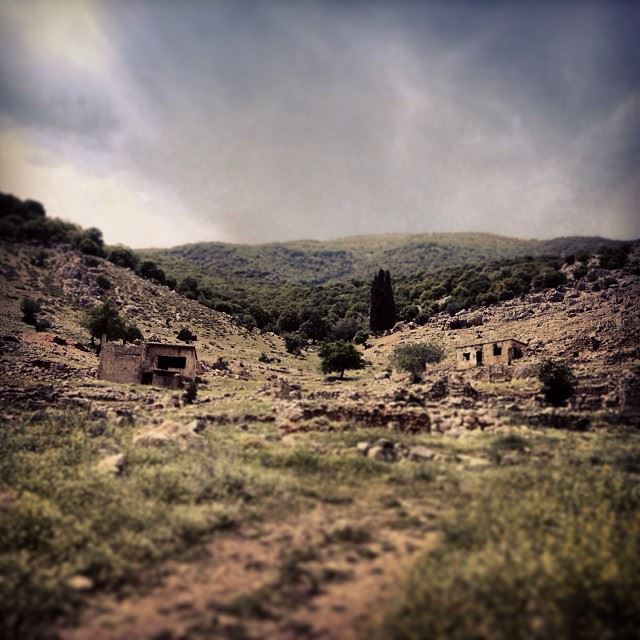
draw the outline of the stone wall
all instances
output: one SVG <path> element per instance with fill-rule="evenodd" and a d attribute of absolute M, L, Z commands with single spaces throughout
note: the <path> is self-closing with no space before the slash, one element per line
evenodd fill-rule
<path fill-rule="evenodd" d="M 180 357 L 184 357 L 186 361 L 185 369 L 179 368 L 170 368 L 169 371 L 173 371 L 180 374 L 183 378 L 193 380 L 197 377 L 197 359 L 196 352 L 193 346 L 151 344 L 147 343 L 143 354 L 141 367 L 143 371 L 152 371 L 159 368 L 157 365 L 159 356 Z"/>
<path fill-rule="evenodd" d="M 459 369 L 470 369 L 478 366 L 499 365 L 509 365 L 515 358 L 514 352 L 518 347 L 522 350 L 525 346 L 517 341 L 510 339 L 500 340 L 462 347 L 456 348 L 456 367 Z M 478 361 L 478 352 L 481 352 L 481 362 Z M 495 352 L 496 347 L 501 353 Z"/>
<path fill-rule="evenodd" d="M 142 348 L 140 346 L 120 345 L 111 342 L 107 342 L 102 344 L 100 355 L 100 361 L 98 371 L 98 377 L 103 380 L 108 380 L 113 382 L 128 383 L 135 383 L 140 382 L 140 365 Z"/>

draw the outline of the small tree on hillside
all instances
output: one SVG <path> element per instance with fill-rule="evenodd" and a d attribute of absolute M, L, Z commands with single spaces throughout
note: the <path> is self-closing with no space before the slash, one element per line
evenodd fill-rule
<path fill-rule="evenodd" d="M 342 342 L 331 342 L 329 343 L 324 343 L 320 349 L 319 353 L 321 360 L 321 369 L 323 373 L 328 373 L 335 372 L 340 374 L 340 378 L 343 378 L 345 370 L 358 370 L 364 368 L 365 364 L 361 354 L 353 344 Z"/>
<path fill-rule="evenodd" d="M 577 384 L 576 378 L 570 368 L 566 363 L 549 359 L 545 359 L 540 365 L 538 372 L 538 377 L 542 384 L 542 391 L 547 402 L 553 405 L 558 406 L 564 404 L 575 392 Z"/>
<path fill-rule="evenodd" d="M 181 341 L 188 343 L 192 342 L 197 341 L 197 336 L 192 333 L 190 329 L 186 327 L 182 327 L 178 333 L 176 334 L 176 338 Z"/>
<path fill-rule="evenodd" d="M 441 361 L 444 356 L 444 350 L 442 346 L 434 343 L 425 342 L 406 345 L 397 346 L 394 350 L 391 360 L 396 369 L 411 373 L 411 381 L 415 383 L 421 381 L 421 375 L 424 371 L 427 363 L 436 363 Z"/>
<path fill-rule="evenodd" d="M 127 321 L 121 317 L 117 308 L 111 300 L 105 300 L 104 302 L 91 308 L 85 312 L 81 322 L 82 326 L 88 330 L 91 336 L 91 340 L 93 345 L 95 337 L 99 339 L 105 334 L 108 340 L 114 340 L 121 339 L 125 342 L 141 338 L 142 335 L 134 323 Z"/>
<path fill-rule="evenodd" d="M 396 321 L 395 302 L 390 273 L 381 269 L 374 278 L 371 288 L 370 321 L 370 329 L 375 336 L 393 327 Z"/>
<path fill-rule="evenodd" d="M 20 309 L 22 313 L 22 321 L 35 327 L 37 323 L 37 316 L 41 310 L 41 304 L 36 300 L 29 298 L 23 298 L 20 305 Z"/>

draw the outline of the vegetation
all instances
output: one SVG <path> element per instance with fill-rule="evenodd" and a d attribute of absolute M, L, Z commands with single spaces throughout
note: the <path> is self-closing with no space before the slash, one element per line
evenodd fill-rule
<path fill-rule="evenodd" d="M 443 524 L 443 541 L 417 563 L 378 635 L 382 638 L 450 640 L 474 638 L 491 640 L 537 638 L 635 638 L 640 620 L 637 604 L 640 593 L 640 507 L 638 479 L 618 467 L 593 467 L 588 460 L 577 459 L 567 452 L 555 464 L 535 463 L 517 467 L 503 467 L 477 481 L 465 483 L 465 490 L 452 498 L 452 509 Z"/>
<path fill-rule="evenodd" d="M 374 278 L 371 286 L 369 324 L 371 330 L 374 335 L 378 335 L 386 330 L 392 329 L 396 322 L 396 313 L 395 302 L 390 273 L 381 269 Z"/>
<path fill-rule="evenodd" d="M 36 326 L 38 320 L 37 316 L 41 311 L 41 305 L 39 301 L 26 297 L 21 300 L 20 309 L 22 313 L 22 320 L 27 324 L 34 326 Z"/>
<path fill-rule="evenodd" d="M 324 374 L 335 372 L 340 373 L 340 378 L 343 378 L 345 370 L 358 370 L 364 368 L 365 364 L 361 354 L 353 344 L 342 342 L 328 342 L 321 345 L 319 353 L 321 360 L 321 369 Z"/>
<path fill-rule="evenodd" d="M 398 370 L 405 371 L 410 373 L 412 382 L 418 382 L 428 363 L 438 363 L 444 358 L 444 349 L 442 345 L 430 342 L 425 342 L 396 346 L 393 352 L 392 359 L 392 363 Z"/>
<path fill-rule="evenodd" d="M 177 339 L 183 342 L 189 343 L 197 341 L 197 336 L 187 327 L 183 327 L 177 332 L 176 337 Z"/>
<path fill-rule="evenodd" d="M 625 267 L 628 261 L 629 245 L 623 245 L 621 246 L 602 246 L 598 252 L 599 256 L 599 262 L 601 267 L 607 269 L 619 269 Z"/>
<path fill-rule="evenodd" d="M 560 405 L 567 401 L 575 392 L 576 386 L 576 379 L 569 366 L 565 363 L 546 358 L 540 365 L 538 373 L 538 377 L 542 384 L 542 392 L 547 402 L 553 405 Z"/>
<path fill-rule="evenodd" d="M 197 385 L 195 381 L 191 381 L 187 386 L 183 395 L 183 400 L 185 404 L 193 404 L 197 397 Z"/>
<path fill-rule="evenodd" d="M 100 304 L 93 307 L 86 311 L 81 321 L 82 326 L 89 331 L 93 345 L 95 339 L 101 339 L 103 335 L 110 341 L 121 339 L 124 342 L 131 342 L 142 338 L 142 334 L 135 324 L 122 318 L 116 306 L 112 301 L 107 299 Z"/>

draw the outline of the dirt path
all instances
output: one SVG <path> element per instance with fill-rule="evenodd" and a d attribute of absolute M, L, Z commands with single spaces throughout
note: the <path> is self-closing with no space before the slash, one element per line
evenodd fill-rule
<path fill-rule="evenodd" d="M 168 564 L 162 583 L 146 591 L 96 597 L 84 612 L 77 627 L 64 629 L 59 633 L 64 640 L 80 640 L 210 638 L 353 638 L 380 615 L 381 605 L 392 591 L 416 554 L 433 544 L 437 536 L 431 523 L 422 518 L 409 527 L 400 528 L 392 510 L 369 502 L 349 505 L 318 505 L 310 511 L 292 517 L 285 522 L 255 525 L 221 537 L 210 543 L 198 561 Z M 424 512 L 425 505 L 403 505 L 402 509 Z"/>

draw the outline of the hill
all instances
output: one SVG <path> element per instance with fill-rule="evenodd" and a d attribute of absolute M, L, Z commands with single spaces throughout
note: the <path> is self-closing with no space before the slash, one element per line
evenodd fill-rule
<path fill-rule="evenodd" d="M 350 237 L 331 241 L 302 241 L 256 245 L 244 245 L 220 243 L 197 243 L 167 249 L 143 250 L 140 253 L 178 270 L 185 263 L 209 276 L 261 282 L 316 285 L 360 279 L 369 280 L 379 268 L 388 269 L 398 278 L 417 277 L 434 269 L 529 255 L 533 256 L 550 255 L 562 257 L 582 249 L 594 253 L 601 245 L 617 243 L 598 237 L 569 237 L 543 241 L 518 239 L 483 233 L 435 233 L 414 235 L 398 234 Z"/>
<path fill-rule="evenodd" d="M 396 279 L 397 300 L 415 302 L 424 317 L 407 320 L 356 347 L 367 366 L 341 378 L 321 373 L 318 340 L 303 342 L 298 356 L 286 352 L 283 338 L 213 307 L 202 282 L 172 282 L 151 263 L 137 264 L 131 252 L 104 247 L 98 230 L 83 230 L 48 220 L 37 206 L 9 202 L 12 241 L 0 243 L 0 413 L 0 637 L 75 639 L 187 637 L 298 638 L 408 637 L 426 628 L 430 637 L 469 638 L 482 620 L 495 638 L 530 637 L 532 628 L 554 638 L 577 628 L 581 637 L 632 637 L 638 626 L 640 475 L 637 428 L 640 423 L 640 245 L 575 258 L 516 256 L 442 266 Z M 178 390 L 96 380 L 98 358 L 81 323 L 83 312 L 107 296 L 146 338 L 174 341 L 183 325 L 195 333 L 201 369 L 195 399 Z M 239 310 L 269 303 L 279 324 L 316 321 L 315 308 L 337 323 L 367 312 L 368 281 L 347 280 L 313 284 L 237 279 L 233 292 L 220 271 L 220 290 L 234 293 Z M 522 357 L 506 364 L 457 369 L 457 348 L 514 338 L 524 343 Z M 443 360 L 428 365 L 417 384 L 392 364 L 397 348 L 439 344 Z M 546 360 L 572 381 L 572 395 L 558 406 L 546 400 L 538 373 Z M 36 327 L 23 321 L 21 306 L 27 297 L 41 304 Z M 385 251 L 404 238 L 371 238 L 361 242 Z"/>

